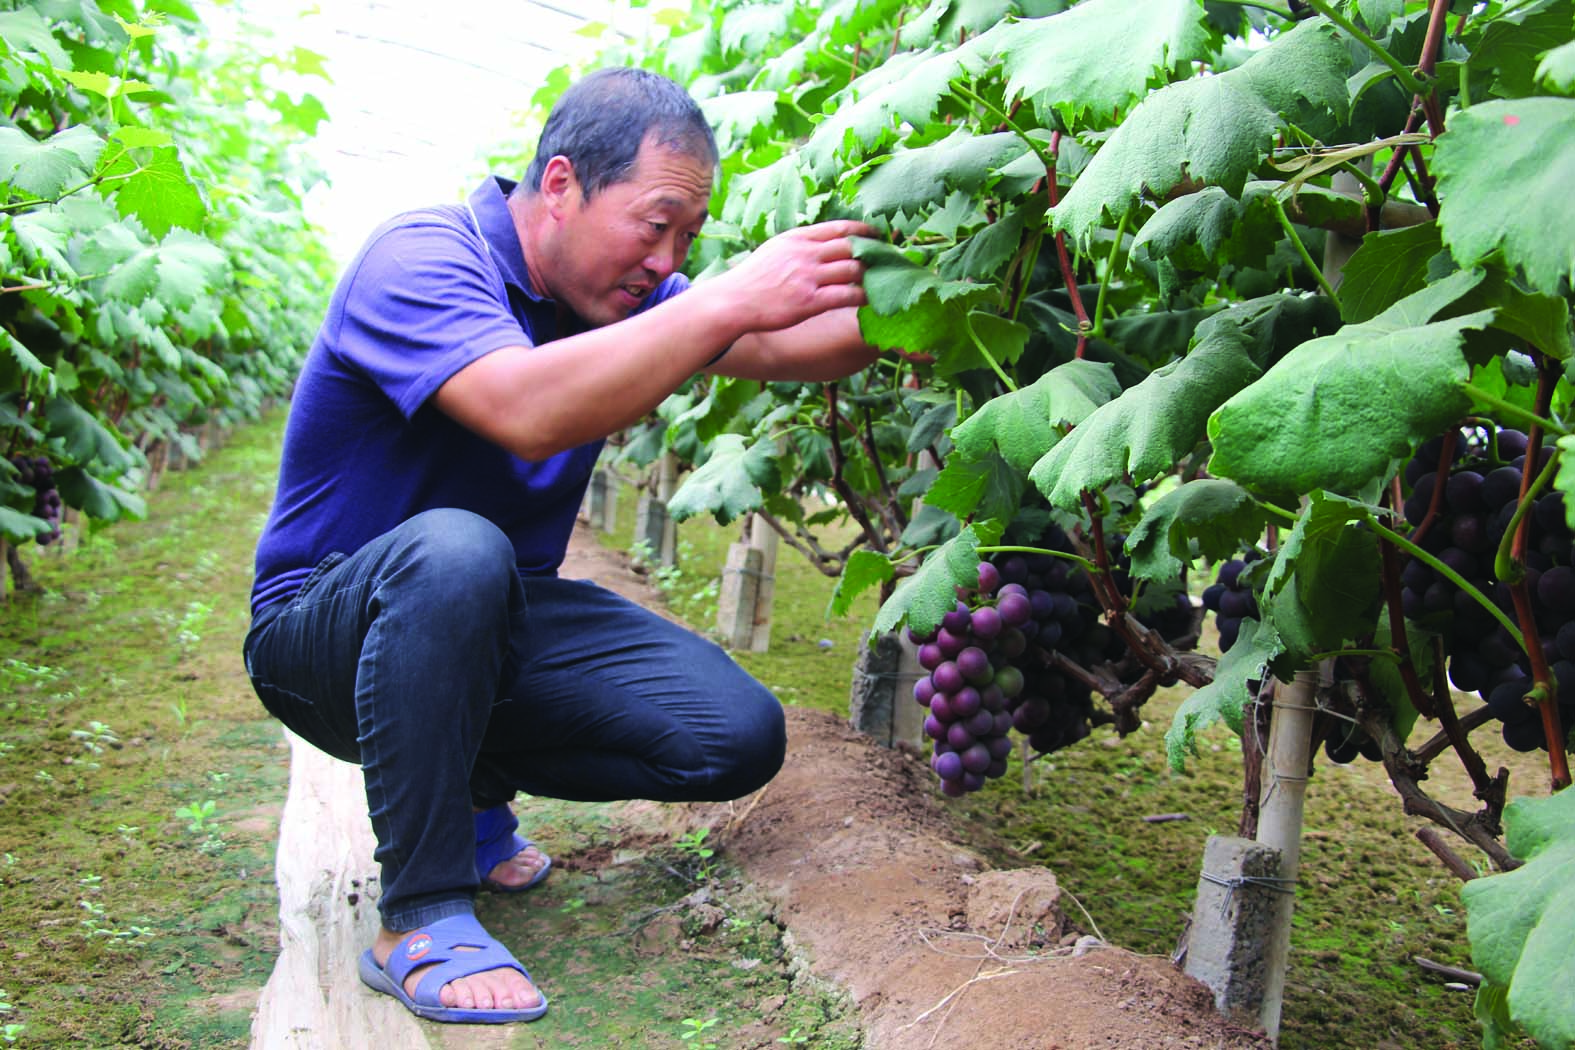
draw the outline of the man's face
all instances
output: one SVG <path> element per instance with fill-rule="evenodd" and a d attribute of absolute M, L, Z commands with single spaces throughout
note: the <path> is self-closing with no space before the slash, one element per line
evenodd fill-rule
<path fill-rule="evenodd" d="M 625 180 L 605 186 L 587 204 L 576 181 L 568 193 L 544 279 L 554 297 L 590 327 L 601 327 L 627 318 L 661 281 L 681 267 L 707 215 L 713 175 L 712 166 L 686 153 L 663 147 L 648 137 L 639 150 L 634 167 Z"/>

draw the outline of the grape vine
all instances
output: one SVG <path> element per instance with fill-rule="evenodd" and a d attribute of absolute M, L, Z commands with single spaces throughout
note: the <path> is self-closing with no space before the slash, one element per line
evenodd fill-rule
<path fill-rule="evenodd" d="M 928 671 L 937 767 L 950 794 L 990 774 L 1008 712 L 1016 723 L 1045 658 L 1010 655 L 1027 620 L 983 641 L 1006 598 L 984 586 L 1003 546 L 1080 557 L 1084 606 L 1127 670 L 1108 676 L 1074 657 L 1073 695 L 1088 689 L 1087 719 L 1127 728 L 1146 688 L 1191 686 L 1165 740 L 1170 763 L 1184 766 L 1201 731 L 1216 723 L 1261 740 L 1273 681 L 1320 669 L 1314 736 L 1329 757 L 1380 760 L 1406 806 L 1510 873 L 1538 851 L 1567 851 L 1575 836 L 1507 835 L 1511 785 L 1488 768 L 1472 735 L 1491 723 L 1512 744 L 1546 753 L 1545 791 L 1569 785 L 1566 624 L 1575 487 L 1571 309 L 1575 222 L 1564 188 L 1575 175 L 1575 5 L 1569 1 L 1313 0 L 1293 5 L 1164 0 L 978 0 L 715 3 L 655 24 L 648 39 L 612 42 L 600 61 L 644 63 L 689 85 L 719 127 L 724 159 L 711 223 L 695 257 L 698 280 L 775 232 L 803 222 L 851 214 L 884 235 L 860 248 L 870 303 L 860 314 L 867 340 L 926 358 L 895 357 L 837 388 L 698 380 L 629 441 L 648 455 L 667 448 L 695 468 L 673 502 L 679 514 L 766 514 L 839 579 L 834 609 L 880 586 L 876 631 L 907 630 L 946 657 Z M 1500 925 L 1537 931 L 1491 975 L 1480 1013 L 1496 1039 L 1513 1020 L 1551 1047 L 1575 1038 L 1569 997 L 1542 996 L 1535 973 L 1560 969 L 1547 946 L 1575 941 L 1575 914 L 1544 891 L 1522 895 Z M 1129 602 L 1210 563 L 1225 573 L 1202 592 L 1223 642 L 1217 662 L 1148 628 Z M 1480 808 L 1463 812 L 1428 794 L 1427 767 L 1448 755 L 1468 773 Z M 858 523 L 860 545 L 834 553 L 810 540 L 818 505 Z M 995 681 L 1009 667 L 1025 678 L 1016 708 Z M 1243 747 L 1252 798 L 1258 747 Z M 1472 869 L 1434 837 L 1453 871 Z M 1071 548 L 1038 544 L 1056 526 Z"/>

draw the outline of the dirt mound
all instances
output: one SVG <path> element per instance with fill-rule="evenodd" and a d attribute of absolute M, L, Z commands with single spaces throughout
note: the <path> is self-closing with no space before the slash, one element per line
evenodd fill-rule
<path fill-rule="evenodd" d="M 992 872 L 979 857 L 962 846 L 921 758 L 875 745 L 829 713 L 790 708 L 788 758 L 782 773 L 757 797 L 700 811 L 731 859 L 779 907 L 779 917 L 805 951 L 816 974 L 847 987 L 866 1019 L 873 1050 L 908 1050 L 957 1044 L 994 1050 L 1057 1050 L 1268 1047 L 1269 1042 L 1216 1016 L 1209 993 L 1168 962 L 1099 945 L 1075 927 L 1052 873 L 1042 868 Z"/>

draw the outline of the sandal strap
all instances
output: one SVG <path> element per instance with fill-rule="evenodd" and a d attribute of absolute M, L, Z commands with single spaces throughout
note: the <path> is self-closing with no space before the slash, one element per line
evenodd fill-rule
<path fill-rule="evenodd" d="M 496 865 L 513 856 L 526 847 L 526 841 L 513 834 L 518 827 L 518 821 L 508 804 L 504 803 L 475 814 L 476 847 L 475 864 L 478 880 L 485 880 Z"/>
<path fill-rule="evenodd" d="M 472 914 L 459 914 L 442 919 L 407 934 L 397 944 L 384 969 L 390 978 L 402 986 L 412 971 L 419 967 L 431 966 L 423 973 L 412 999 L 422 1006 L 442 1007 L 439 992 L 443 986 L 456 979 L 503 967 L 515 968 L 530 981 L 530 975 L 507 948 L 486 932 Z"/>

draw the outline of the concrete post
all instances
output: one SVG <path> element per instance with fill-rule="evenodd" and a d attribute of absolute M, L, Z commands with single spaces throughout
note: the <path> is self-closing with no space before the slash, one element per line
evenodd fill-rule
<path fill-rule="evenodd" d="M 759 578 L 753 615 L 753 629 L 748 649 L 753 652 L 765 652 L 769 650 L 774 598 L 774 576 L 779 546 L 779 537 L 776 531 L 757 514 L 751 514 L 748 531 L 749 546 L 760 552 Z"/>
<path fill-rule="evenodd" d="M 1218 1012 L 1243 1027 L 1257 1027 L 1268 980 L 1268 946 L 1284 885 L 1279 882 L 1280 851 L 1254 840 L 1214 835 L 1207 840 L 1187 944 L 1184 972 L 1211 988 Z"/>
<path fill-rule="evenodd" d="M 883 746 L 892 747 L 904 741 L 917 747 L 922 745 L 925 711 L 913 699 L 913 684 L 926 673 L 918 664 L 915 647 L 898 632 L 875 636 L 865 635 L 854 665 L 850 695 L 850 721 L 854 728 L 867 735 Z"/>
<path fill-rule="evenodd" d="M 723 647 L 737 650 L 748 650 L 753 642 L 755 627 L 755 612 L 761 575 L 761 551 L 740 542 L 730 545 L 718 599 L 717 621 Z"/>

